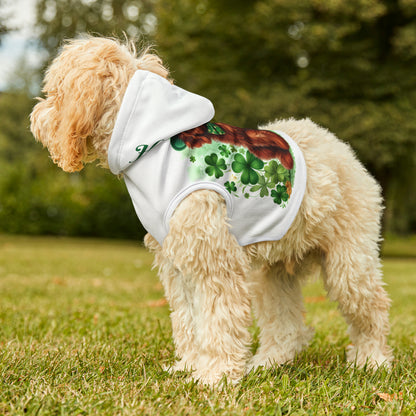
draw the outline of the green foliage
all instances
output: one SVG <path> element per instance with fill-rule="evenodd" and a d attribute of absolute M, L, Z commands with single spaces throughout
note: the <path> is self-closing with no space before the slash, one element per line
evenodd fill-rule
<path fill-rule="evenodd" d="M 5 3 L 7 3 L 3 0 L 0 0 L 0 8 L 1 12 L 0 17 L 0 44 L 1 46 L 2 37 L 8 33 L 11 29 L 7 23 L 7 18 L 11 17 L 5 13 L 2 9 L 3 8 Z"/>
<path fill-rule="evenodd" d="M 391 311 L 392 331 L 390 342 L 396 356 L 391 372 L 381 370 L 374 372 L 349 368 L 345 361 L 345 350 L 349 341 L 346 335 L 347 327 L 335 304 L 325 300 L 322 285 L 315 282 L 305 287 L 307 324 L 315 327 L 316 333 L 309 347 L 297 356 L 293 364 L 248 374 L 239 384 L 213 390 L 190 381 L 187 373 L 170 374 L 162 368 L 173 364 L 175 357 L 168 306 L 163 301 L 163 291 L 151 266 L 153 256 L 133 242 L 82 239 L 0 236 L 0 290 L 2 297 L 0 308 L 0 414 L 9 415 L 214 415 L 338 415 L 413 415 L 416 404 L 414 340 L 416 336 L 416 305 L 414 301 L 416 260 L 384 259 L 385 276 L 393 302 Z M 416 253 L 415 239 L 402 242 Z M 252 330 L 256 347 L 258 331 L 253 325 Z"/>
<path fill-rule="evenodd" d="M 170 69 L 177 84 L 191 91 L 207 96 L 215 103 L 217 120 L 244 127 L 253 127 L 276 118 L 293 117 L 309 117 L 351 143 L 361 160 L 382 185 L 386 201 L 385 230 L 403 233 L 416 230 L 416 92 L 416 10 L 414 0 L 312 0 L 255 0 L 251 1 L 163 0 L 38 0 L 36 29 L 39 45 L 53 57 L 64 38 L 73 37 L 83 32 L 122 37 L 124 32 L 129 36 L 155 41 L 158 52 Z M 122 200 L 122 208 L 115 210 L 126 223 L 121 229 L 132 229 L 134 213 L 127 203 L 122 184 L 101 171 L 62 176 L 48 161 L 47 154 L 33 141 L 28 130 L 28 115 L 33 102 L 26 97 L 26 90 L 33 87 L 33 74 L 26 80 L 25 74 L 20 74 L 17 84 L 22 86 L 22 92 L 4 93 L 0 96 L 0 199 L 2 207 L 0 230 L 35 230 L 37 221 L 27 221 L 30 216 L 57 224 L 37 228 L 39 232 L 92 233 L 115 228 L 115 219 L 109 213 L 105 214 L 104 203 L 116 208 Z M 98 220 L 96 208 L 111 220 L 109 225 Z M 286 183 L 277 171 L 269 183 Z M 69 223 L 73 220 L 72 231 L 62 229 L 58 221 Z M 0 19 L 0 37 L 5 28 L 3 15 Z M 58 206 L 60 210 L 50 209 L 51 218 L 46 215 L 48 206 Z M 265 195 L 269 190 L 264 184 L 258 191 Z M 97 180 L 97 188 L 87 182 Z M 79 214 L 85 208 L 87 217 Z M 48 200 L 47 204 L 40 201 L 41 197 Z M 36 199 L 36 210 L 31 209 Z M 89 201 L 84 207 L 80 201 Z M 101 202 L 92 201 L 96 196 Z"/>
<path fill-rule="evenodd" d="M 4 169 L 0 178 L 0 230 L 10 233 L 97 236 L 138 239 L 144 237 L 144 231 L 137 219 L 123 182 L 103 171 L 95 171 L 96 168 L 87 168 L 84 173 L 68 175 L 53 166 L 39 171 L 33 166 L 19 163 L 13 166 L 8 166 Z M 46 160 L 47 156 L 42 154 Z"/>
<path fill-rule="evenodd" d="M 416 49 L 413 41 L 416 37 L 416 9 L 413 2 L 396 0 L 312 1 L 263 0 L 244 2 L 244 7 L 238 2 L 161 0 L 156 6 L 158 21 L 157 42 L 160 53 L 172 69 L 172 74 L 179 85 L 207 96 L 215 103 L 217 119 L 246 127 L 253 127 L 262 122 L 285 117 L 309 117 L 336 133 L 339 137 L 350 142 L 362 160 L 383 186 L 387 208 L 385 225 L 387 229 L 399 231 L 414 229 L 416 206 L 415 199 L 408 196 L 416 194 L 414 179 L 416 172 Z"/>
<path fill-rule="evenodd" d="M 152 0 L 114 0 L 40 0 L 37 3 L 37 28 L 39 32 L 39 39 L 43 48 L 47 49 L 51 56 L 55 56 L 57 47 L 61 44 L 63 39 L 71 38 L 87 32 L 123 38 L 125 32 L 129 37 L 144 36 L 153 32 L 156 18 L 151 13 L 153 4 Z"/>
<path fill-rule="evenodd" d="M 53 165 L 48 156 L 47 151 L 35 142 L 29 130 L 29 114 L 34 102 L 23 93 L 14 92 L 0 94 L 0 158 L 1 164 L 0 187 L 0 230 L 9 233 L 104 236 L 111 237 L 141 238 L 145 234 L 135 215 L 130 199 L 123 183 L 108 172 L 94 167 L 88 167 L 80 173 L 68 175 Z"/>

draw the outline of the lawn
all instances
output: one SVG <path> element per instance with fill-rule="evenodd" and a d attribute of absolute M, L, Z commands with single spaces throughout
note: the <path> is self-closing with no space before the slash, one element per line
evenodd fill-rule
<path fill-rule="evenodd" d="M 40 238 L 0 235 L 0 414 L 55 415 L 170 415 L 231 415 L 280 414 L 301 415 L 333 414 L 416 415 L 416 243 L 415 239 L 404 240 L 390 239 L 384 245 L 384 274 L 393 303 L 391 313 L 392 330 L 390 339 L 396 358 L 391 371 L 379 370 L 374 373 L 350 368 L 345 364 L 346 327 L 335 305 L 325 300 L 321 283 L 311 283 L 305 289 L 307 320 L 317 330 L 312 343 L 296 360 L 294 364 L 249 374 L 239 385 L 212 390 L 189 381 L 186 374 L 171 375 L 162 369 L 174 360 L 168 308 L 163 298 L 163 290 L 151 266 L 152 258 L 138 243 L 131 242 L 57 238 Z"/>

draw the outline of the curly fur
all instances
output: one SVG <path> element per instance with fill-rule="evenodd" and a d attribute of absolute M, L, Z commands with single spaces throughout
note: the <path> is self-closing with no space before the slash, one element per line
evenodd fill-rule
<path fill-rule="evenodd" d="M 376 367 L 391 362 L 392 354 L 386 340 L 389 330 L 388 313 L 390 302 L 383 285 L 378 249 L 382 204 L 379 186 L 355 157 L 350 147 L 337 139 L 334 135 L 310 121 L 289 119 L 274 122 L 262 128 L 284 131 L 296 141 L 304 155 L 308 171 L 307 186 L 303 202 L 292 226 L 280 241 L 262 242 L 241 248 L 229 230 L 224 200 L 214 191 L 197 191 L 186 198 L 176 210 L 170 222 L 170 230 L 162 248 L 150 234 L 145 237 L 145 245 L 155 253 L 155 262 L 171 308 L 172 328 L 178 361 L 171 370 L 192 370 L 194 378 L 209 384 L 217 384 L 224 375 L 237 382 L 245 371 L 262 366 L 287 363 L 310 342 L 312 331 L 304 325 L 301 283 L 322 266 L 324 283 L 330 299 L 336 301 L 349 326 L 349 332 L 353 345 L 348 349 L 347 360 L 360 366 Z M 118 111 L 129 81 L 136 69 L 147 69 L 167 78 L 168 73 L 157 56 L 147 51 L 138 58 L 133 47 L 111 39 L 88 37 L 67 42 L 45 74 L 44 95 L 31 114 L 31 131 L 48 148 L 53 160 L 65 171 L 81 170 L 85 163 L 98 160 L 101 165 L 107 166 L 107 150 Z M 260 345 L 255 355 L 250 357 L 250 335 L 247 329 L 251 321 L 251 305 L 260 328 Z"/>
<path fill-rule="evenodd" d="M 168 77 L 168 70 L 163 66 L 160 58 L 147 50 L 138 57 L 133 43 L 123 44 L 115 40 L 88 36 L 80 39 L 69 40 L 64 45 L 61 52 L 46 71 L 42 93 L 46 95 L 45 99 L 40 98 L 31 115 L 31 130 L 35 137 L 47 147 L 54 162 L 65 171 L 70 172 L 82 170 L 84 163 L 98 159 L 107 168 L 107 151 L 117 114 L 129 81 L 137 69 L 149 70 L 163 77 Z"/>

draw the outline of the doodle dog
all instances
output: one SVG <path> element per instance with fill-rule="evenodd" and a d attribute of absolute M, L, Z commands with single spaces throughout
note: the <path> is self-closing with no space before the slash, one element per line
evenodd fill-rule
<path fill-rule="evenodd" d="M 360 367 L 376 368 L 391 363 L 392 354 L 386 340 L 389 330 L 388 314 L 390 302 L 383 286 L 379 256 L 380 220 L 382 205 L 379 186 L 357 159 L 349 146 L 309 120 L 277 120 L 256 130 L 240 128 L 214 121 L 214 107 L 208 99 L 174 86 L 160 58 L 148 50 L 137 56 L 134 46 L 112 39 L 87 36 L 67 41 L 46 71 L 43 92 L 31 115 L 31 129 L 35 137 L 47 147 L 54 162 L 66 172 L 80 171 L 86 163 L 96 161 L 124 179 L 138 217 L 147 231 L 144 244 L 152 251 L 171 311 L 172 328 L 177 360 L 170 370 L 191 370 L 193 379 L 216 386 L 224 376 L 234 383 L 252 369 L 288 363 L 310 342 L 313 331 L 305 325 L 301 285 L 309 276 L 321 273 L 329 298 L 337 303 L 348 325 L 352 344 L 347 347 L 347 360 Z M 254 355 L 250 353 L 252 309 L 259 329 L 259 345 Z"/>

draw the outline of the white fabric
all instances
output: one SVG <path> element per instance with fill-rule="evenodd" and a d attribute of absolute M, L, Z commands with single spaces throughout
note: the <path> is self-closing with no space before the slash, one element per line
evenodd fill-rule
<path fill-rule="evenodd" d="M 111 172 L 117 175 L 127 168 L 135 161 L 141 151 L 146 152 L 160 140 L 168 139 L 176 134 L 201 125 L 211 120 L 215 112 L 212 103 L 207 99 L 198 95 L 191 93 L 171 84 L 163 78 L 153 73 L 139 69 L 132 78 L 125 93 L 119 113 L 117 117 L 108 152 L 108 161 Z M 143 145 L 148 146 L 143 151 Z"/>
<path fill-rule="evenodd" d="M 295 142 L 283 132 L 278 132 L 288 143 L 295 162 L 296 172 L 291 195 L 284 207 L 277 205 L 271 197 L 264 198 L 256 197 L 246 198 L 242 195 L 232 194 L 224 187 L 225 183 L 233 180 L 233 172 L 227 172 L 218 179 L 206 175 L 196 180 L 190 173 L 193 167 L 189 157 L 194 149 L 187 149 L 186 159 L 183 152 L 173 149 L 169 139 L 180 132 L 199 126 L 211 120 L 214 110 L 210 101 L 174 86 L 160 77 L 145 71 L 137 71 L 127 89 L 116 124 L 109 148 L 109 163 L 111 171 L 116 174 L 123 172 L 124 179 L 137 214 L 144 228 L 162 245 L 169 230 L 169 221 L 179 203 L 192 192 L 202 189 L 211 189 L 223 196 L 226 203 L 231 231 L 242 246 L 261 241 L 279 240 L 284 236 L 295 218 L 303 197 L 306 185 L 306 167 L 303 156 Z M 227 160 L 228 166 L 232 160 Z"/>

